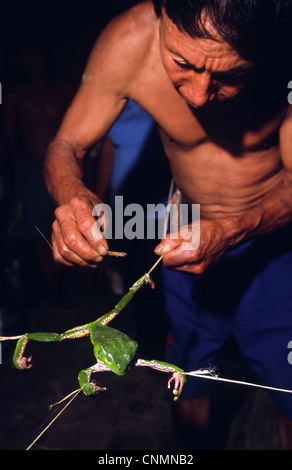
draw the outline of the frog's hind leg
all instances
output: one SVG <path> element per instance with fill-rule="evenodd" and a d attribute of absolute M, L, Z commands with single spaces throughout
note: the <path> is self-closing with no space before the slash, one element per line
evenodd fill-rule
<path fill-rule="evenodd" d="M 138 359 L 135 364 L 135 366 L 146 366 L 159 371 L 163 372 L 172 373 L 172 375 L 168 382 L 168 388 L 170 388 L 173 381 L 174 383 L 174 390 L 173 388 L 174 401 L 177 401 L 183 389 L 184 383 L 186 382 L 185 373 L 183 370 L 172 364 L 160 361 L 154 360 L 150 360 Z"/>
<path fill-rule="evenodd" d="M 27 333 L 21 336 L 14 338 L 18 340 L 13 357 L 13 362 L 16 368 L 21 369 L 28 369 L 32 367 L 31 360 L 31 356 L 27 357 L 29 358 L 24 357 L 24 352 L 26 347 L 29 340 L 32 340 L 42 342 L 59 342 L 68 339 L 74 339 L 79 338 L 90 335 L 90 330 L 88 325 L 83 325 L 72 329 L 60 334 L 52 332 L 43 332 Z M 0 336 L 0 341 L 9 338 L 1 338 Z M 13 337 L 10 339 L 14 339 Z"/>
<path fill-rule="evenodd" d="M 99 362 L 94 365 L 90 367 L 79 372 L 78 376 L 79 384 L 84 394 L 88 396 L 94 396 L 98 394 L 99 392 L 107 390 L 105 389 L 107 388 L 100 387 L 93 381 L 91 381 L 91 374 L 95 372 L 109 371 L 110 369 L 103 364 Z"/>

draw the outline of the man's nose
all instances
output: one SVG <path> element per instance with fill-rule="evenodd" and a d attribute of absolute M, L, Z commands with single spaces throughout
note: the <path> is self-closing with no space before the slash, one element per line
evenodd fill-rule
<path fill-rule="evenodd" d="M 200 107 L 206 104 L 212 98 L 211 81 L 211 75 L 205 72 L 199 73 L 194 72 L 191 82 L 191 99 L 195 107 Z"/>

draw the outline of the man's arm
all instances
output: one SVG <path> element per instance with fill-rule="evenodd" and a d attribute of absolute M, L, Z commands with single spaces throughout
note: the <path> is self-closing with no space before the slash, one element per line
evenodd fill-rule
<path fill-rule="evenodd" d="M 92 214 L 93 207 L 100 201 L 82 182 L 82 173 L 81 162 L 77 159 L 74 148 L 65 140 L 56 140 L 49 146 L 46 157 L 46 176 L 49 192 L 53 195 L 55 200 L 59 203 L 59 207 L 55 210 L 55 220 L 52 227 L 52 240 L 53 252 L 55 260 L 67 265 L 72 265 L 76 264 L 93 266 L 102 260 L 102 256 L 107 252 L 108 247 L 105 239 L 101 237 L 95 240 L 92 229 L 95 220 Z"/>
<path fill-rule="evenodd" d="M 55 260 L 68 265 L 78 264 L 89 266 L 95 266 L 107 252 L 108 246 L 104 238 L 94 236 L 92 230 L 95 220 L 92 214 L 93 207 L 100 201 L 96 195 L 86 188 L 82 180 L 82 161 L 87 151 L 101 139 L 102 139 L 121 112 L 130 93 L 132 83 L 138 72 L 137 57 L 141 60 L 145 39 L 141 33 L 142 28 L 137 27 L 137 13 L 138 7 L 114 19 L 104 30 L 95 44 L 84 73 L 80 87 L 64 118 L 60 128 L 54 140 L 48 148 L 45 161 L 45 176 L 48 189 L 50 193 L 59 206 L 55 213 L 56 218 L 53 225 L 52 243 Z"/>
<path fill-rule="evenodd" d="M 239 216 L 226 217 L 221 219 L 200 221 L 200 243 L 198 248 L 194 249 L 194 243 L 197 244 L 197 239 L 184 243 L 182 250 L 182 245 L 184 236 L 183 229 L 176 239 L 171 240 L 169 236 L 158 245 L 155 251 L 157 255 L 164 255 L 164 264 L 173 269 L 200 275 L 213 263 L 219 259 L 227 250 L 238 245 L 243 242 L 279 229 L 285 225 L 292 222 L 292 106 L 289 106 L 288 111 L 280 129 L 280 152 L 284 167 L 280 183 L 272 190 L 265 195 L 260 204 Z M 190 239 L 190 227 L 184 238 Z M 193 228 L 192 234 L 196 233 Z"/>

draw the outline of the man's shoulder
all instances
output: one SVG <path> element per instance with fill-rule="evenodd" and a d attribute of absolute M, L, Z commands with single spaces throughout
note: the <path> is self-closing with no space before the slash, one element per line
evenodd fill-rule
<path fill-rule="evenodd" d="M 158 20 L 155 14 L 152 2 L 150 1 L 146 1 L 136 5 L 113 19 L 108 25 L 104 32 L 107 36 L 109 43 L 118 47 L 121 53 L 123 49 L 129 53 L 134 54 L 139 52 L 139 55 L 148 49 L 157 36 L 158 28 Z"/>
<path fill-rule="evenodd" d="M 149 64 L 153 62 L 153 55 L 157 56 L 159 38 L 158 40 L 159 22 L 155 14 L 152 2 L 147 1 L 138 4 L 125 12 L 117 16 L 110 21 L 98 38 L 91 54 L 86 71 L 86 75 L 95 76 L 97 81 L 106 80 L 102 83 L 108 88 L 119 92 L 119 94 L 129 94 L 132 86 L 136 81 L 140 73 L 146 69 Z"/>
<path fill-rule="evenodd" d="M 117 20 L 119 20 L 121 25 L 123 24 L 131 29 L 131 32 L 136 34 L 146 32 L 152 31 L 155 26 L 157 22 L 157 18 L 154 9 L 152 1 L 148 0 L 137 4 L 116 17 Z"/>

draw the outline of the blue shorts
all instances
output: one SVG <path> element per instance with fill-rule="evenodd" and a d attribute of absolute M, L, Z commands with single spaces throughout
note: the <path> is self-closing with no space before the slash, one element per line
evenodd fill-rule
<path fill-rule="evenodd" d="M 292 227 L 243 245 L 233 251 L 226 254 L 201 278 L 185 273 L 179 273 L 163 268 L 165 293 L 173 345 L 169 346 L 167 360 L 177 365 L 186 371 L 190 371 L 215 365 L 219 350 L 230 336 L 234 336 L 242 354 L 259 377 L 259 383 L 274 387 L 292 390 L 292 366 L 288 359 L 289 350 L 288 345 L 292 340 Z M 183 397 L 189 399 L 201 396 L 208 392 L 213 382 L 208 380 L 190 377 L 183 391 Z M 272 397 L 283 414 L 292 420 L 292 394 L 281 392 L 271 392 Z M 223 378 L 224 371 L 220 370 Z"/>

